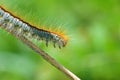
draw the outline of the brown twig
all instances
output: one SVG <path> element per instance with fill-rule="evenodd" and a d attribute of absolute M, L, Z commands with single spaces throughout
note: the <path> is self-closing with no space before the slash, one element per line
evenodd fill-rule
<path fill-rule="evenodd" d="M 39 48 L 31 42 L 25 38 L 23 37 L 19 37 L 20 40 L 27 45 L 36 52 L 40 55 L 41 55 L 42 59 L 43 58 L 49 63 L 58 69 L 65 74 L 67 75 L 65 76 L 67 76 L 72 80 L 80 80 L 76 75 L 71 72 L 63 66 L 58 63 L 58 62 L 45 52 Z"/>
<path fill-rule="evenodd" d="M 16 19 L 18 17 L 16 17 L 11 14 L 7 11 L 1 7 L 0 8 L 1 9 L 0 13 L 1 11 L 0 16 L 0 26 L 8 32 L 10 33 L 20 40 L 25 44 L 35 51 L 36 52 L 44 59 L 49 63 L 65 74 L 66 74 L 66 76 L 70 78 L 72 80 L 80 80 L 76 75 L 71 72 L 63 66 L 60 64 L 53 58 L 45 52 L 32 42 L 25 37 L 23 37 L 25 36 L 21 34 L 23 33 L 20 34 L 21 31 L 19 28 L 20 32 L 16 32 L 19 30 L 16 30 L 15 25 L 14 26 L 14 27 L 13 26 L 13 25 L 13 24 L 9 21 L 14 20 L 14 23 L 14 24 L 19 23 L 18 22 L 20 23 L 20 21 Z M 10 26 L 11 28 L 10 23 L 12 26 L 14 28 L 15 28 L 14 30 L 10 30 Z M 23 25 L 24 22 L 24 26 L 22 26 L 22 27 L 26 28 L 25 23 L 24 21 L 22 24 Z M 14 17 L 14 19 L 12 18 Z M 20 26 L 18 27 L 20 28 Z"/>

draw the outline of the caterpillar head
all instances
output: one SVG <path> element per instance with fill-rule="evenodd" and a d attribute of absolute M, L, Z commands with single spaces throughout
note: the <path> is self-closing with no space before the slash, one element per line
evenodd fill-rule
<path fill-rule="evenodd" d="M 52 36 L 53 34 L 53 43 L 55 48 L 56 44 L 60 47 L 58 48 L 65 47 L 66 46 L 68 39 L 67 37 L 59 34 L 54 34 L 53 32 Z"/>

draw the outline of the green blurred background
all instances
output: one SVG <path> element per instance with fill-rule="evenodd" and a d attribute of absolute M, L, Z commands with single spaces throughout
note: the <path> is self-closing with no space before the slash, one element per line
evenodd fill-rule
<path fill-rule="evenodd" d="M 60 50 L 58 48 L 54 48 L 50 45 L 49 47 L 45 47 L 45 46 L 44 42 L 38 44 L 41 48 L 47 52 L 59 62 L 74 73 L 83 80 L 120 80 L 120 25 L 120 1 L 118 0 L 0 0 L 0 5 L 5 6 L 8 10 L 26 21 L 39 26 L 46 26 L 46 28 L 57 29 L 61 28 L 60 29 L 65 31 L 65 32 L 69 38 L 69 39 L 68 43 L 66 47 Z M 69 80 L 68 78 L 59 71 L 52 66 L 41 58 L 41 57 L 18 40 L 5 31 L 1 29 L 0 30 L 0 80 Z"/>

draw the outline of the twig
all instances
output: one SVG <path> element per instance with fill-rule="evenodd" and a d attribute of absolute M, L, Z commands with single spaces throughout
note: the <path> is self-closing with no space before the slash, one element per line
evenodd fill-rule
<path fill-rule="evenodd" d="M 14 16 L 4 9 L 0 7 L 0 24 L 1 28 L 5 29 L 6 31 L 10 33 L 14 36 L 20 40 L 25 44 L 35 51 L 36 52 L 49 63 L 65 74 L 66 74 L 66 76 L 70 78 L 72 80 L 80 80 L 76 75 L 71 72 L 70 71 L 60 64 L 53 58 L 45 52 L 32 42 L 23 35 L 22 34 L 22 29 L 21 31 L 20 26 L 15 25 L 15 24 L 19 22 L 19 25 L 21 24 L 21 22 L 17 19 L 16 18 L 15 16 Z M 22 27 L 26 29 L 26 26 L 25 21 L 23 24 L 22 22 Z M 13 23 L 10 21 L 13 20 Z M 18 27 L 16 29 L 16 26 Z M 29 27 L 27 27 L 27 28 L 31 28 Z M 11 29 L 14 28 L 14 30 Z M 60 45 L 59 47 L 61 47 Z M 13 25 L 14 24 L 14 27 Z"/>
<path fill-rule="evenodd" d="M 67 76 L 72 80 L 80 80 L 76 75 L 71 72 L 63 66 L 58 63 L 58 62 L 45 52 L 39 48 L 31 42 L 25 38 L 23 37 L 18 38 L 24 43 L 27 45 L 36 52 L 40 55 L 43 57 L 41 58 L 43 58 L 49 63 L 58 69 L 65 74 L 67 75 L 65 76 Z"/>

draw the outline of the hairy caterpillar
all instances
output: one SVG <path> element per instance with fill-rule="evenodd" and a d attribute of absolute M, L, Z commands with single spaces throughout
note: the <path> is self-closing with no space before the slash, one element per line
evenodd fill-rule
<path fill-rule="evenodd" d="M 40 29 L 30 24 L 15 16 L 6 10 L 2 7 L 0 5 L 0 26 L 5 29 L 9 30 L 11 33 L 11 31 L 15 33 L 15 34 L 19 36 L 22 35 L 26 37 L 29 37 L 34 38 L 38 40 L 44 40 L 46 42 L 46 46 L 48 46 L 48 42 L 53 42 L 53 46 L 56 47 L 56 43 L 59 47 L 60 48 L 66 46 L 67 42 L 67 38 L 63 35 L 59 34 L 55 32 L 50 31 L 48 30 Z"/>

